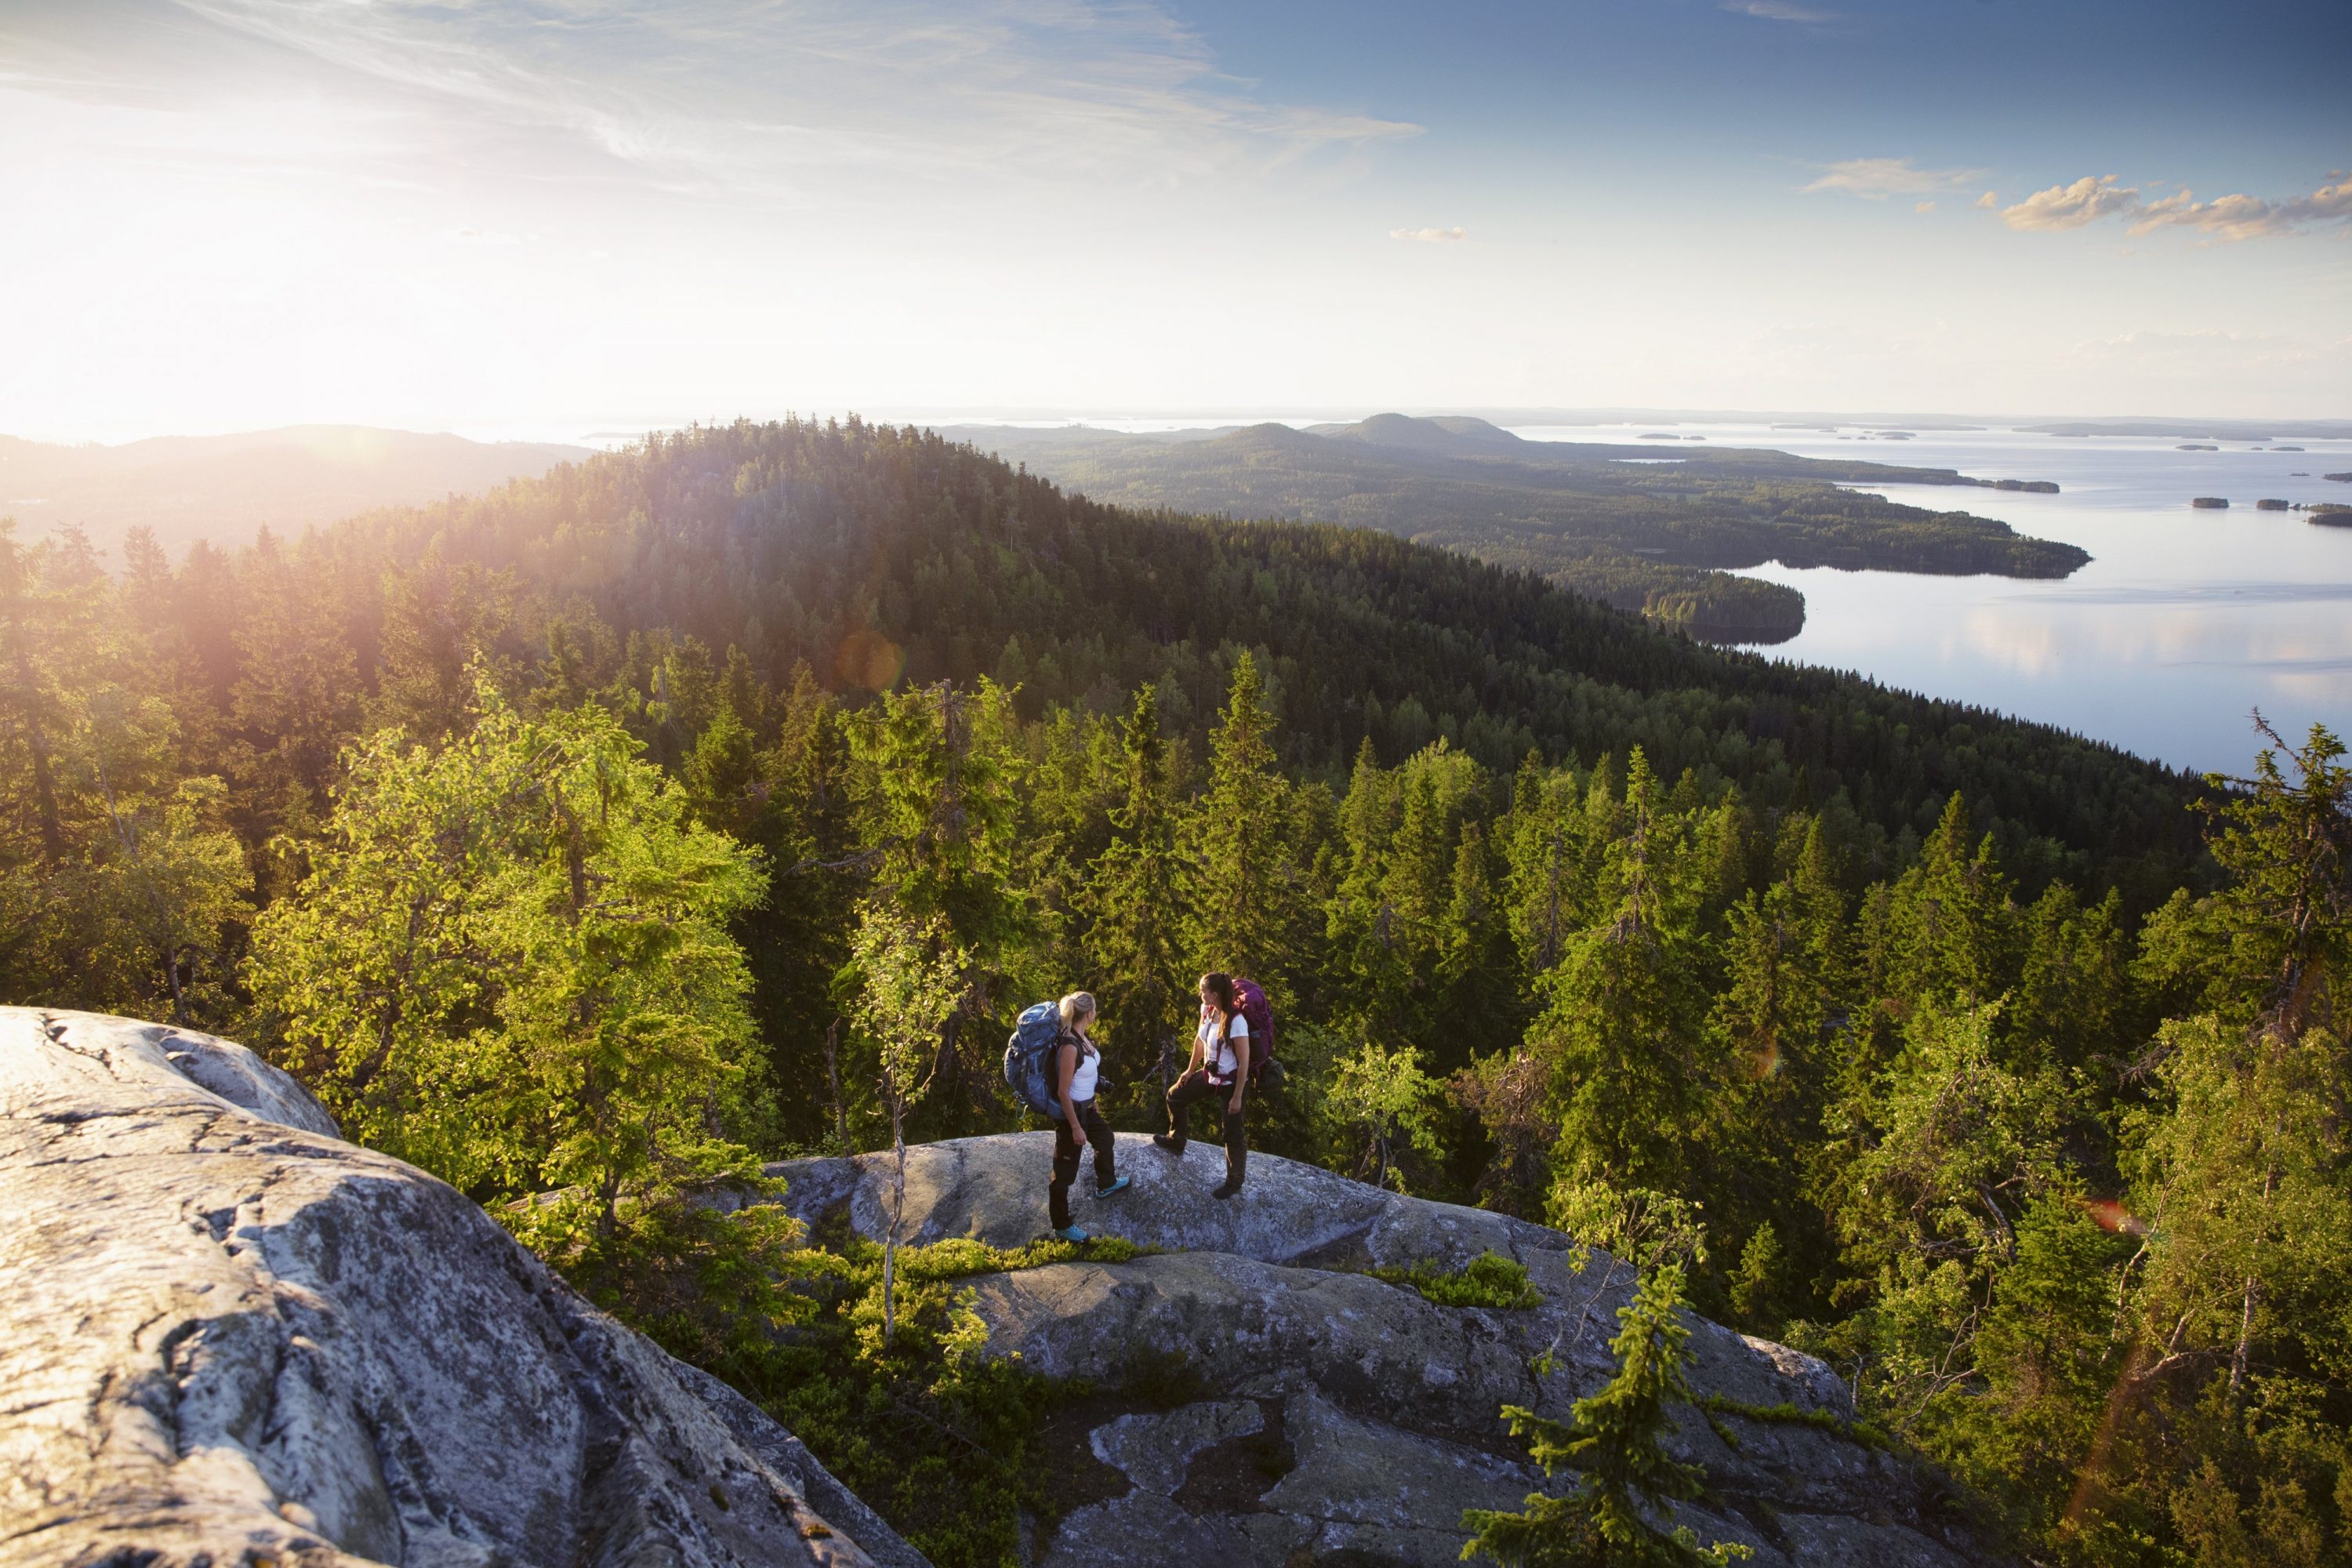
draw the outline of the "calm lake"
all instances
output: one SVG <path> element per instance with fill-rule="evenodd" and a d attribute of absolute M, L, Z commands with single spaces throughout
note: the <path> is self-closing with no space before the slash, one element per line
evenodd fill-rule
<path fill-rule="evenodd" d="M 2080 731 L 2177 765 L 2245 773 L 2258 744 L 2249 716 L 2256 708 L 2292 741 L 2316 720 L 2352 735 L 2352 530 L 2312 526 L 2304 513 L 2255 511 L 2257 499 L 2352 503 L 2352 486 L 2320 477 L 2352 469 L 2352 442 L 2281 439 L 2305 451 L 2256 450 L 2247 441 L 2219 441 L 2220 451 L 2180 451 L 2175 440 L 2060 437 L 2006 430 L 1918 431 L 1908 440 L 1762 425 L 1643 424 L 1639 426 L 1518 427 L 1527 439 L 1626 442 L 1654 432 L 1704 437 L 1707 444 L 1955 468 L 1973 477 L 2055 480 L 2059 495 L 1903 486 L 1861 487 L 1911 504 L 2000 519 L 2023 533 L 2080 544 L 2095 559 L 2059 583 L 1766 566 L 1749 574 L 1797 587 L 1807 597 L 1806 626 L 1798 637 L 1762 651 L 1771 657 L 1859 671 L 1894 686 L 1967 701 Z M 2191 496 L 2227 497 L 2229 510 L 2191 510 Z"/>

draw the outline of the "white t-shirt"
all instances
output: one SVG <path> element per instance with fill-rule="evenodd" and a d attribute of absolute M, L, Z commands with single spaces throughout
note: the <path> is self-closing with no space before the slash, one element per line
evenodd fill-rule
<path fill-rule="evenodd" d="M 1099 1052 L 1087 1050 L 1083 1043 L 1079 1043 L 1077 1059 L 1072 1070 L 1068 1085 L 1068 1098 L 1074 1105 L 1095 1099 L 1100 1063 Z M 1065 1044 L 1070 1043 L 1074 1037 L 1066 1035 L 1062 1037 Z"/>
<path fill-rule="evenodd" d="M 1239 1061 L 1232 1042 L 1248 1039 L 1249 1030 L 1246 1017 L 1236 1011 L 1229 1020 L 1223 1037 L 1221 1041 L 1214 1019 L 1203 1016 L 1196 1035 L 1204 1055 L 1215 1047 L 1213 1073 L 1222 1079 L 1231 1079 L 1239 1069 Z"/>

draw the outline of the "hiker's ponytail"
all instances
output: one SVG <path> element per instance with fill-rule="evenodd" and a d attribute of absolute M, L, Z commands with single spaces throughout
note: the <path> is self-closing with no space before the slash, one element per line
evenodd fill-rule
<path fill-rule="evenodd" d="M 1211 993 L 1221 1011 L 1230 1017 L 1237 1010 L 1234 981 L 1231 975 L 1223 972 L 1212 972 L 1202 976 L 1200 983 L 1202 988 Z"/>
<path fill-rule="evenodd" d="M 1067 1030 L 1075 1030 L 1081 1022 L 1097 1012 L 1097 1001 L 1091 994 L 1081 991 L 1069 994 L 1062 997 L 1057 1005 L 1063 1027 Z"/>

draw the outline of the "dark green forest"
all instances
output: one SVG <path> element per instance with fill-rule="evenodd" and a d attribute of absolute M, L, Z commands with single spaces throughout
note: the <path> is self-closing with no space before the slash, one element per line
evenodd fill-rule
<path fill-rule="evenodd" d="M 1970 479 L 1950 469 L 1806 458 L 1750 448 L 1532 442 L 1475 418 L 1388 416 L 1300 430 L 1275 423 L 1222 431 L 1131 436 L 1085 428 L 968 427 L 950 432 L 1103 501 L 1234 516 L 1326 521 L 1381 530 L 1523 570 L 1715 643 L 1773 643 L 1795 637 L 1804 621 L 1798 590 L 1727 572 L 1778 561 L 1790 565 L 2063 577 L 2089 560 L 2076 546 L 2020 537 L 2005 524 L 1956 510 L 1937 512 L 1839 488 L 1843 482 L 2054 489 L 2036 481 Z"/>
<path fill-rule="evenodd" d="M 1520 572 L 1370 530 L 1131 511 L 1078 498 L 939 436 L 848 422 L 695 429 L 473 497 L 176 560 L 136 536 L 115 572 L 73 534 L 0 547 L 0 999 L 167 1018 L 245 1039 L 306 1079 L 354 1136 L 446 1175 L 606 1303 L 760 1397 L 940 1562 L 1008 1561 L 1024 1457 L 1055 1391 L 969 1353 L 954 1279 L 1035 1258 L 787 1236 L 772 1205 L 714 1206 L 694 1195 L 757 1188 L 763 1160 L 1018 1127 L 994 1060 L 1023 1005 L 1081 986 L 1100 996 L 1113 1122 L 1146 1131 L 1200 970 L 1232 967 L 1266 984 L 1290 1079 L 1251 1111 L 1259 1145 L 1397 1188 L 1544 1219 L 1601 1247 L 1663 1224 L 1680 1237 L 1675 1277 L 1701 1311 L 1824 1356 L 1854 1384 L 1860 1417 L 1952 1475 L 1960 1506 L 2035 1561 L 2100 1565 L 2352 1562 L 2352 1066 L 2336 1011 L 2352 934 L 2352 782 L 2335 738 L 2249 735 L 2247 778 L 2199 781 L 2054 731 L 1714 648 Z"/>

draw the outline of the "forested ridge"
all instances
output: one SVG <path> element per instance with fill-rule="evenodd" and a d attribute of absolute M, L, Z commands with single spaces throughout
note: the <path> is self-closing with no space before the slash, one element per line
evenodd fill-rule
<path fill-rule="evenodd" d="M 1759 449 L 1528 441 L 1478 419 L 1383 415 L 1346 426 L 1259 425 L 1222 431 L 1126 435 L 1099 429 L 970 426 L 950 432 L 1104 501 L 1234 516 L 1327 521 L 1378 529 L 1521 569 L 1715 642 L 1784 641 L 1802 628 L 1803 596 L 1790 587 L 1726 572 L 1765 563 L 2034 577 L 2065 576 L 2089 559 L 2077 546 L 2019 536 L 2005 524 L 1957 510 L 1930 510 L 1839 487 L 1850 482 L 1997 488 L 1949 469 L 1808 458 Z M 2053 489 L 2035 481 L 2000 480 L 1999 487 Z"/>
<path fill-rule="evenodd" d="M 940 1562 L 1005 1561 L 1028 1444 L 1052 1390 L 970 1355 L 952 1277 L 1019 1260 L 913 1258 L 890 1294 L 866 1252 L 685 1200 L 780 1155 L 1017 1126 L 993 1059 L 1023 1004 L 1080 987 L 1101 997 L 1112 1121 L 1144 1130 L 1202 968 L 1249 972 L 1273 994 L 1290 1080 L 1251 1112 L 1262 1145 L 1426 1195 L 1489 1204 L 1659 1264 L 1710 1315 L 1822 1354 L 1854 1382 L 1860 1415 L 1958 1477 L 1956 1499 L 2038 1561 L 2110 1564 L 2352 1561 L 2352 1194 L 2342 1112 L 2352 1084 L 2336 1003 L 2352 931 L 2352 784 L 2332 736 L 2272 747 L 2237 786 L 2206 785 L 2059 732 L 1701 647 L 1523 574 L 1370 531 L 1130 512 L 1080 500 L 937 437 L 850 423 L 698 429 L 471 498 L 176 562 L 138 538 L 114 577 L 73 537 L 0 548 L 0 998 L 173 1018 L 246 1037 L 311 1083 L 353 1135 L 446 1175 L 615 1310 L 756 1394 Z"/>

